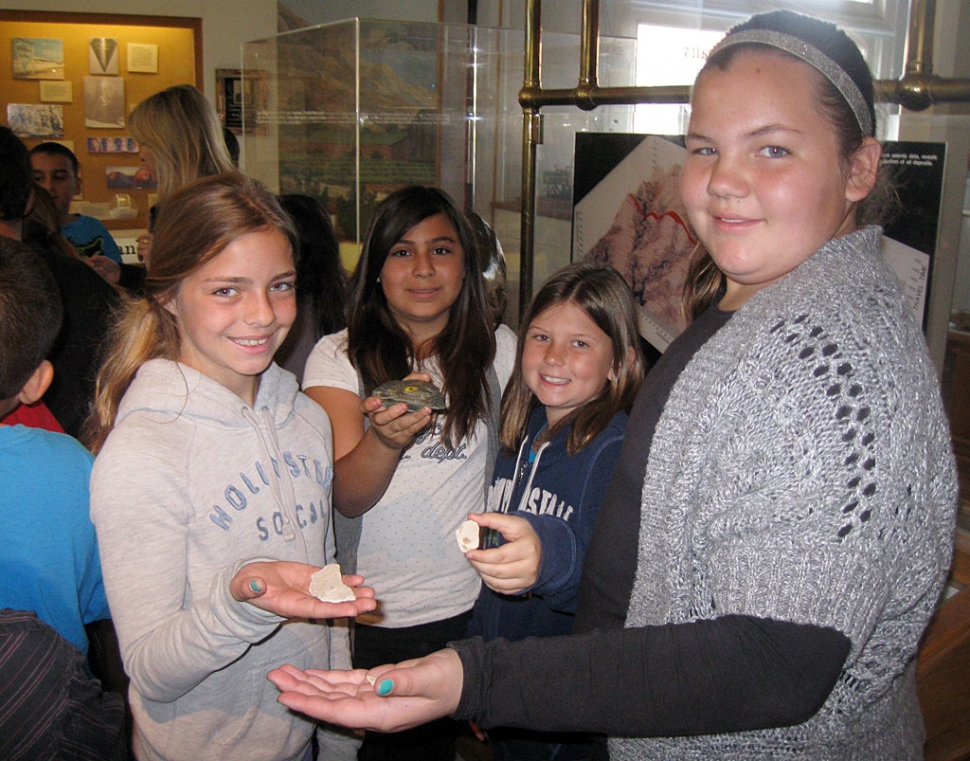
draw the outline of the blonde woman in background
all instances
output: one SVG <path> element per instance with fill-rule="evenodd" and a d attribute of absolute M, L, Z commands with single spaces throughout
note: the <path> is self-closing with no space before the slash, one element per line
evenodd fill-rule
<path fill-rule="evenodd" d="M 140 103 L 132 112 L 128 121 L 128 129 L 140 146 L 140 158 L 156 178 L 159 204 L 173 193 L 196 179 L 235 170 L 226 145 L 221 125 L 214 108 L 198 89 L 190 85 L 176 85 L 153 95 Z M 107 270 L 106 278 L 131 290 L 141 291 L 145 272 L 140 267 L 121 265 L 111 262 L 100 262 Z M 148 266 L 152 249 L 155 207 L 151 208 L 148 232 L 138 238 L 138 256 Z"/>

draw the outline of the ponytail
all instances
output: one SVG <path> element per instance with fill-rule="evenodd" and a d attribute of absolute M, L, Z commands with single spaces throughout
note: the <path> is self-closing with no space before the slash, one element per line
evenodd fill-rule
<path fill-rule="evenodd" d="M 97 377 L 93 410 L 86 423 L 83 437 L 89 449 L 96 455 L 114 426 L 121 400 L 142 364 L 154 358 L 178 359 L 180 347 L 179 331 L 173 315 L 156 300 L 142 299 L 129 299 L 109 334 L 107 359 Z"/>

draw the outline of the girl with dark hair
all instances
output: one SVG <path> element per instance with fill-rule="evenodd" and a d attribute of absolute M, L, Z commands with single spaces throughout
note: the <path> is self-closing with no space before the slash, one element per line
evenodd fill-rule
<path fill-rule="evenodd" d="M 346 330 L 323 338 L 310 354 L 304 376 L 304 390 L 326 410 L 333 424 L 335 453 L 334 508 L 353 521 L 338 524 L 338 556 L 343 567 L 352 567 L 355 552 L 358 569 L 380 593 L 380 615 L 356 622 L 353 663 L 362 668 L 427 654 L 464 634 L 481 583 L 475 571 L 460 551 L 453 535 L 469 513 L 483 508 L 486 478 L 491 472 L 501 391 L 512 370 L 515 338 L 507 327 L 493 328 L 484 291 L 481 256 L 467 219 L 447 194 L 436 188 L 410 185 L 391 194 L 376 209 L 354 277 Z M 360 758 L 453 759 L 456 725 L 448 721 L 401 736 L 367 734 Z M 408 377 L 431 380 L 442 388 L 448 411 L 433 417 L 428 407 L 410 413 L 403 402 L 384 408 L 370 394 L 379 384 Z"/>
<path fill-rule="evenodd" d="M 372 590 L 357 586 L 354 602 L 324 604 L 309 593 L 310 576 L 335 556 L 330 504 L 332 449 L 330 424 L 322 410 L 299 392 L 294 377 L 271 362 L 296 315 L 293 229 L 274 196 L 248 177 L 233 172 L 199 180 L 176 192 L 160 206 L 153 260 L 142 299 L 130 299 L 112 335 L 107 359 L 98 380 L 90 443 L 97 454 L 91 481 L 91 513 L 98 535 L 105 586 L 130 686 L 135 756 L 142 760 L 251 758 L 310 761 L 314 735 L 333 757 L 352 758 L 357 740 L 326 731 L 278 705 L 264 679 L 265 665 L 279 658 L 350 665 L 347 629 L 312 620 L 353 616 L 375 608 Z M 354 587 L 363 580 L 349 575 L 344 580 Z"/>
<path fill-rule="evenodd" d="M 333 721 L 367 728 L 398 727 L 448 714 L 493 726 L 596 731 L 610 735 L 610 756 L 619 759 L 921 759 L 923 730 L 915 682 L 915 653 L 941 592 L 950 562 L 957 491 L 951 444 L 934 368 L 900 285 L 881 255 L 881 228 L 863 224 L 865 202 L 876 186 L 882 146 L 875 139 L 872 80 L 859 49 L 833 24 L 777 10 L 733 28 L 710 54 L 695 83 L 681 191 L 691 226 L 711 257 L 706 284 L 696 278 L 688 290 L 688 311 L 697 315 L 650 372 L 631 412 L 627 436 L 587 554 L 574 636 L 517 642 L 468 640 L 415 662 L 344 674 L 283 669 L 272 672 L 287 706 Z"/>

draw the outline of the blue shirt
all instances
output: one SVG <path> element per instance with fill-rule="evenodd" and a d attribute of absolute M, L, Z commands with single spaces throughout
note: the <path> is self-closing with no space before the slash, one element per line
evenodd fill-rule
<path fill-rule="evenodd" d="M 103 255 L 121 264 L 122 259 L 120 250 L 107 228 L 96 218 L 79 214 L 76 219 L 61 227 L 61 233 L 75 246 L 82 257 L 87 258 L 97 255 Z"/>
<path fill-rule="evenodd" d="M 509 596 L 498 594 L 483 585 L 474 609 L 468 635 L 481 635 L 488 639 L 503 637 L 512 641 L 532 636 L 545 637 L 571 633 L 583 563 L 596 520 L 618 459 L 627 424 L 627 413 L 618 411 L 603 431 L 578 453 L 569 455 L 565 444 L 572 426 L 563 427 L 532 459 L 532 443 L 546 424 L 545 408 L 540 406 L 534 410 L 518 457 L 500 454 L 496 462 L 489 498 L 489 510 L 500 509 L 528 520 L 540 539 L 542 555 L 537 582 L 524 596 Z"/>
<path fill-rule="evenodd" d="M 110 617 L 103 583 L 95 529 L 90 518 L 89 481 L 93 457 L 77 440 L 67 435 L 17 425 L 0 427 L 0 538 L 2 545 L 0 552 L 0 608 L 33 611 L 86 655 L 88 644 L 84 624 Z"/>

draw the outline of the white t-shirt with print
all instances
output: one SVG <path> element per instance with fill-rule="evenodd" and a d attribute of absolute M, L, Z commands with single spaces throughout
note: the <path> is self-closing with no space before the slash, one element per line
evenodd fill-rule
<path fill-rule="evenodd" d="M 423 624 L 459 615 L 472 607 L 480 591 L 481 579 L 460 550 L 454 533 L 470 512 L 482 511 L 487 453 L 487 424 L 480 420 L 473 436 L 461 442 L 454 451 L 447 450 L 440 438 L 443 421 L 438 421 L 433 432 L 424 431 L 404 453 L 382 499 L 364 514 L 358 554 L 358 572 L 375 591 L 383 618 L 379 625 L 394 628 Z M 325 386 L 359 393 L 358 376 L 347 355 L 347 330 L 321 338 L 309 356 L 304 373 L 304 387 Z M 503 390 L 511 374 L 515 356 L 515 334 L 504 324 L 497 329 L 494 367 Z M 423 363 L 419 371 L 428 373 L 439 387 L 443 381 L 436 358 Z"/>

